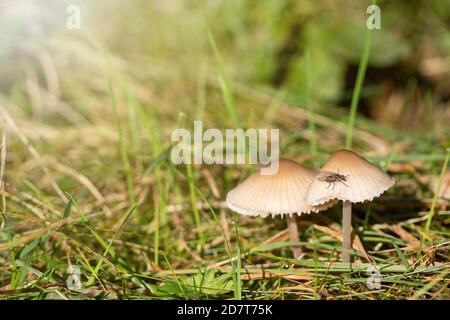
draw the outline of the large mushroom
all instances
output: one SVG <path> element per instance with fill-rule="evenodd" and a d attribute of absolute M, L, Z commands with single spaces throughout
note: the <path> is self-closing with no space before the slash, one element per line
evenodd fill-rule
<path fill-rule="evenodd" d="M 394 184 L 394 180 L 388 175 L 376 166 L 352 151 L 343 149 L 337 151 L 331 155 L 312 182 L 307 192 L 306 203 L 312 206 L 316 206 L 321 205 L 334 199 L 343 200 L 343 245 L 344 249 L 342 259 L 345 262 L 350 262 L 351 236 L 352 229 L 351 224 L 351 215 L 352 203 L 370 201 L 382 194 Z"/>
<path fill-rule="evenodd" d="M 317 212 L 332 206 L 335 202 L 330 203 L 326 201 L 319 206 L 309 206 L 305 201 L 307 189 L 315 177 L 317 172 L 303 167 L 294 161 L 286 159 L 280 159 L 278 165 L 278 171 L 271 175 L 264 175 L 260 171 L 252 175 L 228 193 L 226 199 L 227 206 L 232 210 L 242 215 L 266 217 L 270 215 L 285 215 L 287 220 L 288 230 L 291 242 L 299 242 L 298 228 L 295 215 L 300 215 L 304 213 Z M 293 255 L 297 260 L 300 256 L 302 252 L 301 247 L 292 247 Z"/>

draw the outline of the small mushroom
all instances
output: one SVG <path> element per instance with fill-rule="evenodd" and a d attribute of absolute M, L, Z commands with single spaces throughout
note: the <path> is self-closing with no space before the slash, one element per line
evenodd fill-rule
<path fill-rule="evenodd" d="M 252 175 L 228 193 L 226 199 L 227 206 L 232 210 L 242 215 L 267 217 L 270 213 L 272 216 L 279 215 L 286 215 L 287 222 L 290 239 L 293 242 L 299 242 L 298 229 L 295 214 L 301 215 L 303 213 L 317 212 L 325 209 L 335 204 L 326 202 L 321 205 L 316 207 L 307 205 L 305 201 L 306 194 L 308 187 L 315 177 L 317 172 L 303 167 L 294 161 L 286 159 L 280 159 L 278 165 L 278 171 L 271 175 L 263 175 L 261 171 Z M 293 246 L 292 250 L 295 258 L 299 258 L 302 252 L 301 248 Z"/>
<path fill-rule="evenodd" d="M 307 192 L 306 202 L 312 206 L 316 206 L 324 204 L 331 200 L 336 199 L 343 201 L 343 245 L 344 249 L 348 249 L 343 252 L 342 258 L 344 262 L 350 262 L 350 255 L 348 251 L 351 247 L 351 204 L 359 202 L 370 201 L 379 196 L 394 184 L 394 180 L 388 175 L 373 164 L 351 151 L 343 149 L 337 151 L 331 155 L 325 164 L 321 169 L 310 186 Z"/>

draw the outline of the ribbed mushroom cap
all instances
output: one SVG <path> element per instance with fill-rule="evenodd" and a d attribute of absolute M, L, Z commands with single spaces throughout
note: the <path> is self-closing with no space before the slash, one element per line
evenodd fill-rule
<path fill-rule="evenodd" d="M 354 203 L 368 200 L 370 201 L 374 198 L 379 196 L 394 184 L 394 180 L 376 166 L 353 152 L 348 150 L 339 150 L 332 155 L 321 169 L 310 186 L 307 193 L 306 202 L 310 205 L 320 205 L 333 199 L 337 199 Z M 345 180 L 330 176 L 332 173 L 342 175 Z"/>
<path fill-rule="evenodd" d="M 272 175 L 263 175 L 259 172 L 252 175 L 227 194 L 226 201 L 228 207 L 232 210 L 243 215 L 267 217 L 270 214 L 275 215 L 308 213 L 323 210 L 335 204 L 335 202 L 331 202 L 318 207 L 313 207 L 306 204 L 305 199 L 308 187 L 313 180 L 317 172 L 303 167 L 294 161 L 286 159 L 280 159 L 278 164 L 279 168 L 277 173 Z"/>
<path fill-rule="evenodd" d="M 450 201 L 450 170 L 449 170 L 445 173 L 441 187 L 440 194 L 439 192 L 439 197 L 445 199 L 449 199 Z M 435 194 L 438 188 L 439 180 L 440 176 L 437 176 L 433 178 L 432 183 L 433 191 Z"/>

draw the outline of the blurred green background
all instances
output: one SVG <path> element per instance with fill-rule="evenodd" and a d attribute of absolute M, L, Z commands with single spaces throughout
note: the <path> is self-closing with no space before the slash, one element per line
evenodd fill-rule
<path fill-rule="evenodd" d="M 263 90 L 277 90 L 289 102 L 301 105 L 311 102 L 324 112 L 334 113 L 326 105 L 348 107 L 366 32 L 367 3 L 363 1 L 185 1 L 132 1 L 125 3 L 119 1 L 69 2 L 80 5 L 82 12 L 81 30 L 67 30 L 66 25 L 68 3 L 63 1 L 42 1 L 38 3 L 23 1 L 2 1 L 1 20 L 2 33 L 0 42 L 1 88 L 4 95 L 14 95 L 17 100 L 24 89 L 22 77 L 26 65 L 33 66 L 36 78 L 44 77 L 33 50 L 48 51 L 57 70 L 63 97 L 72 100 L 82 99 L 75 89 L 77 82 L 98 77 L 98 54 L 85 37 L 86 29 L 119 60 L 116 66 L 129 72 L 147 88 L 147 95 L 152 93 L 161 98 L 166 94 L 178 97 L 169 107 L 191 114 L 192 91 L 183 90 L 179 86 L 193 86 L 203 75 L 214 76 L 217 66 L 206 34 L 206 24 L 210 28 L 220 48 L 229 76 L 237 86 L 241 83 Z M 369 64 L 359 112 L 387 126 L 414 132 L 448 120 L 450 35 L 449 31 L 450 5 L 444 1 L 380 1 L 382 29 L 374 32 Z"/>

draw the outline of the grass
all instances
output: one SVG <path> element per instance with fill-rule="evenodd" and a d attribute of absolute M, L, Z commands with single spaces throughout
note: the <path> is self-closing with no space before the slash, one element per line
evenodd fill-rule
<path fill-rule="evenodd" d="M 348 117 L 346 141 L 345 145 L 347 149 L 352 149 L 353 129 L 357 112 L 358 104 L 364 80 L 369 59 L 372 37 L 373 29 L 367 28 L 366 35 L 363 52 L 360 59 L 355 85 L 352 96 L 350 108 L 350 112 Z M 373 0 L 371 5 L 376 5 L 377 0 Z"/>
<path fill-rule="evenodd" d="M 439 178 L 438 187 L 437 186 L 436 192 L 433 198 L 433 200 L 425 227 L 426 230 L 429 230 L 431 225 L 432 220 L 435 213 L 436 205 L 437 201 L 439 197 L 438 196 L 443 188 L 443 184 L 444 176 L 446 172 L 448 165 L 450 154 L 450 148 L 447 149 L 447 154 L 445 158 Z"/>
<path fill-rule="evenodd" d="M 358 105 L 384 97 L 377 89 L 363 91 L 364 73 L 372 65 L 369 59 L 370 37 L 361 38 L 362 50 L 349 113 L 319 91 L 330 86 L 321 76 L 321 66 L 329 66 L 320 53 L 332 52 L 329 42 L 310 35 L 314 39 L 288 68 L 296 71 L 286 77 L 286 86 L 276 87 L 267 78 L 268 69 L 274 67 L 278 54 L 270 44 L 291 29 L 271 13 L 292 10 L 277 1 L 268 1 L 251 8 L 244 2 L 219 1 L 217 5 L 207 4 L 200 10 L 153 6 L 136 8 L 132 5 L 120 7 L 121 17 L 100 10 L 91 13 L 116 19 L 86 19 L 82 32 L 58 31 L 38 40 L 41 50 L 30 49 L 13 64 L 0 54 L 0 65 L 7 65 L 0 81 L 0 299 L 393 299 L 449 299 L 450 241 L 448 200 L 437 198 L 429 182 L 440 175 L 440 186 L 448 163 L 449 132 L 434 91 L 399 106 L 393 96 L 385 102 L 404 116 L 395 123 L 358 114 Z M 357 240 L 352 251 L 354 262 L 350 267 L 339 260 L 342 250 L 339 206 L 320 214 L 303 215 L 299 219 L 301 243 L 289 243 L 284 220 L 280 218 L 253 218 L 236 215 L 225 207 L 224 200 L 228 191 L 254 171 L 253 166 L 175 165 L 169 160 L 174 143 L 169 139 L 173 129 L 183 127 L 190 129 L 194 119 L 202 119 L 204 127 L 280 128 L 282 155 L 319 168 L 330 153 L 346 144 L 376 163 L 396 179 L 396 186 L 370 204 L 355 204 L 353 219 Z M 368 269 L 374 265 L 379 268 L 382 276 L 380 289 L 368 289 Z M 81 272 L 81 288 L 68 288 L 69 266 L 77 266 Z M 290 246 L 304 247 L 304 259 L 292 260 Z M 419 119 L 406 115 L 408 103 L 416 103 Z M 327 5 L 309 16 L 313 20 L 322 11 L 331 14 Z M 358 6 L 353 4 L 343 11 L 350 17 Z M 342 57 L 333 52 L 332 63 L 344 63 Z M 318 27 L 305 26 L 305 32 L 315 32 Z M 60 86 L 47 86 L 55 77 Z M 133 20 L 133 29 L 120 28 L 127 25 Z M 414 129 L 402 129 L 403 121 Z M 371 50 L 377 48 L 374 36 Z"/>

